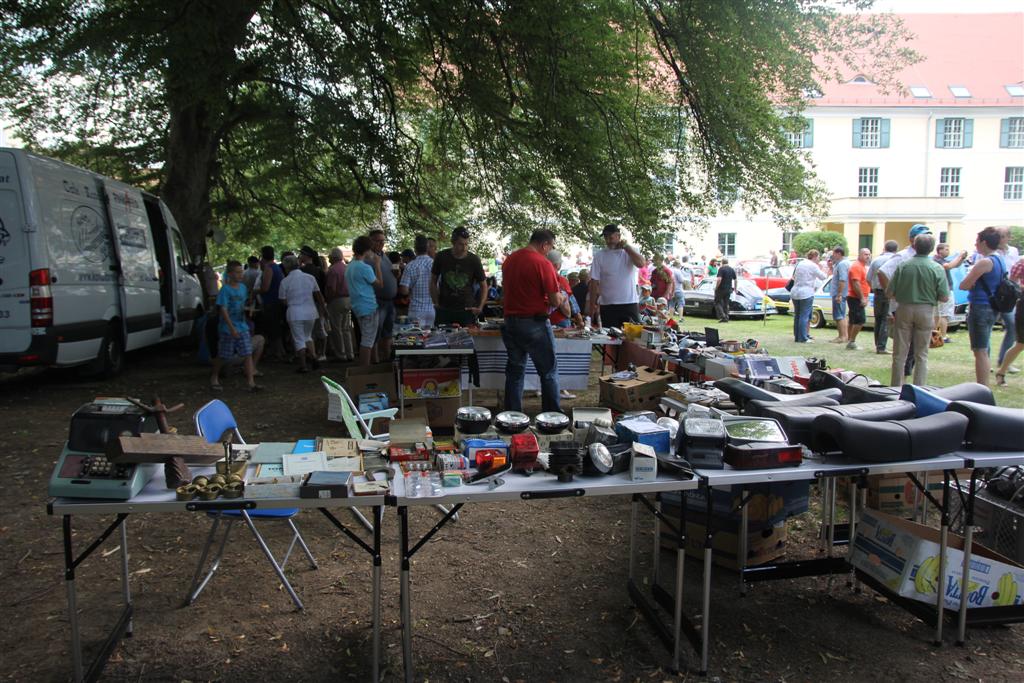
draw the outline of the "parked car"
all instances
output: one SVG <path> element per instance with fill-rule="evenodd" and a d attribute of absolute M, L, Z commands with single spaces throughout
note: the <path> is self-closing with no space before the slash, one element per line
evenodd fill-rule
<path fill-rule="evenodd" d="M 750 279 L 759 287 L 764 290 L 783 288 L 792 276 L 794 267 L 786 264 L 778 266 L 773 266 L 767 261 L 752 260 L 739 262 L 737 271 L 740 277 Z"/>
<path fill-rule="evenodd" d="M 770 303 L 764 307 L 765 293 L 753 282 L 746 279 L 740 279 L 737 286 L 738 291 L 733 293 L 730 299 L 730 316 L 740 318 L 762 318 L 777 312 L 775 306 Z M 714 308 L 714 296 L 715 278 L 704 278 L 694 289 L 686 292 L 685 297 L 684 314 L 705 317 L 715 317 Z"/>
<path fill-rule="evenodd" d="M 818 328 L 834 323 L 831 297 L 829 291 L 831 278 L 828 278 L 818 289 L 814 295 L 811 319 L 811 327 Z M 953 270 L 954 294 L 956 303 L 954 316 L 949 321 L 949 330 L 955 329 L 966 322 L 966 291 L 963 297 L 959 296 L 958 285 L 967 271 L 961 267 Z M 865 312 L 866 316 L 865 327 L 873 327 L 874 321 L 873 307 L 874 303 L 874 293 L 869 295 L 869 302 Z"/>

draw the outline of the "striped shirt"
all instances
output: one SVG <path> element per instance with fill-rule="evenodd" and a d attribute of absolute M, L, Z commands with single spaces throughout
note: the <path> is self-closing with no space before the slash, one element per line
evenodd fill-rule
<path fill-rule="evenodd" d="M 430 295 L 430 282 L 433 260 L 425 254 L 418 256 L 407 265 L 399 284 L 409 288 L 410 293 L 410 300 L 409 311 L 411 316 L 415 317 L 418 312 L 433 312 L 434 305 Z"/>

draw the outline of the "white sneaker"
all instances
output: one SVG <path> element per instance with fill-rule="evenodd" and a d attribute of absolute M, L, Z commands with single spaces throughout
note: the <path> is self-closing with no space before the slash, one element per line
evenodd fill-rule
<path fill-rule="evenodd" d="M 852 341 L 846 344 L 846 349 L 851 350 L 858 350 L 859 348 L 857 344 Z"/>
<path fill-rule="evenodd" d="M 560 398 L 569 400 L 578 398 L 576 397 L 578 396 L 564 389 L 560 391 Z"/>
<path fill-rule="evenodd" d="M 1008 373 L 1011 374 L 1017 374 L 1021 372 L 1021 371 L 1020 367 L 1011 365 L 1008 369 Z"/>

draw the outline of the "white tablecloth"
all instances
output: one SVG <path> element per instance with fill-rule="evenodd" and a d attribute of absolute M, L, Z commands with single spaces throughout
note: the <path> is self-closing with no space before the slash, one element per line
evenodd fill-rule
<path fill-rule="evenodd" d="M 590 367 L 592 342 L 588 340 L 555 338 L 555 347 L 558 369 L 559 386 L 563 389 L 586 389 Z M 474 340 L 480 371 L 480 389 L 503 390 L 505 385 L 505 375 L 507 356 L 502 338 L 498 336 L 476 336 Z M 540 390 L 540 381 L 532 362 L 528 357 L 527 362 L 524 389 L 529 390 Z M 462 380 L 462 387 L 466 390 L 470 386 L 468 368 L 463 365 Z"/>

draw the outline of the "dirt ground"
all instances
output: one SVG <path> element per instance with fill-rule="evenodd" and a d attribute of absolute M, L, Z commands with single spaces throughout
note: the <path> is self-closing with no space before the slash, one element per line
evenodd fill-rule
<path fill-rule="evenodd" d="M 698 657 L 686 647 L 680 675 L 668 672 L 670 657 L 627 596 L 629 501 L 624 497 L 469 506 L 414 557 L 412 576 L 416 680 L 477 681 L 652 681 L 697 679 Z M 295 556 L 286 570 L 308 610 L 296 613 L 248 534 L 237 532 L 219 574 L 193 607 L 181 606 L 209 523 L 203 515 L 132 514 L 128 519 L 135 633 L 116 648 L 102 678 L 114 681 L 370 680 L 370 558 L 312 510 L 297 520 L 321 567 L 314 572 Z M 758 584 L 742 599 L 734 572 L 718 568 L 713 574 L 711 680 L 734 681 L 1024 681 L 1024 625 L 972 630 L 965 647 L 955 647 L 951 624 L 942 648 L 931 645 L 932 629 L 871 591 L 851 591 L 844 579 L 799 579 Z M 2 602 L 0 676 L 16 681 L 58 681 L 70 678 L 69 634 L 59 519 L 46 515 L 47 482 L 66 435 L 70 413 L 96 395 L 161 396 L 168 405 L 184 401 L 188 410 L 171 417 L 182 433 L 192 433 L 191 413 L 209 398 L 204 371 L 179 349 L 161 347 L 129 355 L 127 372 L 108 382 L 81 380 L 72 372 L 50 372 L 0 381 L 0 474 L 3 517 L 0 523 Z M 235 413 L 247 442 L 341 434 L 337 425 L 326 421 L 326 397 L 315 375 L 296 375 L 289 366 L 266 364 L 265 393 L 245 394 L 241 377 L 230 376 L 223 396 Z M 120 605 L 120 538 L 115 534 L 78 569 L 79 604 L 85 643 L 94 648 Z M 398 526 L 394 509 L 386 509 L 384 537 L 383 679 L 401 680 Z M 814 507 L 820 494 L 812 487 L 812 513 L 790 521 L 789 558 L 816 556 Z M 79 551 L 110 520 L 82 516 L 74 520 Z M 686 612 L 696 614 L 701 564 L 686 562 Z M 411 512 L 413 531 L 424 533 L 438 518 L 430 508 Z M 589 391 L 570 405 L 594 405 L 597 366 Z M 643 565 L 649 564 L 652 532 L 645 519 Z M 278 550 L 287 540 L 283 533 L 270 529 L 267 540 Z M 325 373 L 340 378 L 341 366 L 331 365 Z"/>

